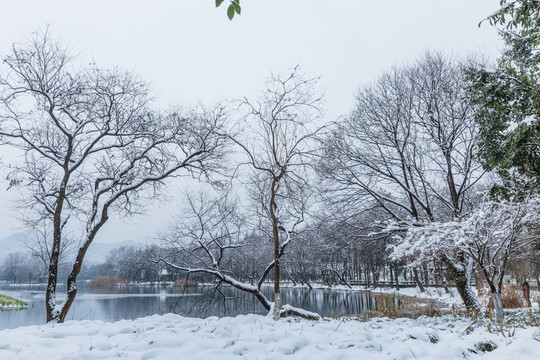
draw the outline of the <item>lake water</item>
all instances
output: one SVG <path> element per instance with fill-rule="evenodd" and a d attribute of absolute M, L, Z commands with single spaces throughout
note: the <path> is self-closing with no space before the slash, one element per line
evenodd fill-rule
<path fill-rule="evenodd" d="M 95 289 L 86 284 L 81 284 L 78 289 L 78 293 L 66 320 L 94 320 L 115 321 L 123 319 L 133 319 L 156 314 L 175 313 L 186 316 L 202 317 L 215 316 L 233 316 L 245 313 L 267 314 L 267 312 L 252 295 L 241 292 L 231 287 L 222 287 L 222 291 L 226 298 L 214 292 L 212 287 L 201 286 L 188 291 L 180 291 L 169 286 L 155 285 L 140 285 Z M 323 316 L 344 315 L 356 315 L 375 308 L 375 295 L 365 292 L 325 289 L 281 288 L 282 303 L 319 313 Z M 32 286 L 0 286 L 0 293 L 24 300 L 29 304 L 28 310 L 0 311 L 0 330 L 27 325 L 37 325 L 45 323 L 46 316 L 44 303 L 45 295 L 45 285 L 36 285 Z M 273 299 L 273 288 L 269 286 L 262 288 L 269 299 Z"/>

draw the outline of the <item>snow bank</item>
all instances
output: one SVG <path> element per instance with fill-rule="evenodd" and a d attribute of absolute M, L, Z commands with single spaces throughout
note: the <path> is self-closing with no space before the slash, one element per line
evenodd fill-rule
<path fill-rule="evenodd" d="M 97 360 L 118 358 L 137 359 L 289 359 L 439 359 L 536 359 L 540 353 L 540 342 L 533 339 L 536 328 L 517 329 L 514 337 L 509 339 L 490 333 L 481 326 L 469 334 L 465 331 L 470 321 L 450 317 L 388 320 L 378 319 L 368 322 L 333 320 L 310 321 L 289 318 L 276 321 L 264 316 L 247 315 L 230 318 L 211 317 L 206 319 L 189 318 L 169 314 L 152 316 L 131 321 L 126 320 L 112 323 L 97 321 L 71 321 L 61 324 L 23 327 L 0 331 L 0 359 L 84 359 Z M 494 343 L 498 347 L 492 352 L 482 354 L 474 345 L 481 341 Z"/>

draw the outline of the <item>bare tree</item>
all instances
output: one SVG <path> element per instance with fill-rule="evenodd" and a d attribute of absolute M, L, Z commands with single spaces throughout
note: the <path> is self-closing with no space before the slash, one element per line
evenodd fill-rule
<path fill-rule="evenodd" d="M 274 278 L 274 317 L 279 319 L 281 312 L 280 289 L 280 261 L 299 225 L 303 222 L 310 191 L 307 182 L 307 176 L 314 137 L 317 132 L 315 121 L 321 116 L 321 97 L 315 94 L 316 79 L 304 79 L 297 66 L 288 76 L 272 75 L 267 82 L 263 95 L 254 103 L 246 99 L 239 102 L 243 115 L 236 131 L 238 135 L 228 136 L 238 147 L 244 159 L 235 168 L 248 169 L 247 174 L 235 170 L 235 179 L 240 172 L 240 182 L 248 187 L 254 209 L 252 213 L 242 216 L 242 221 L 236 220 L 238 216 L 235 212 L 221 206 L 202 197 L 196 202 L 191 199 L 189 212 L 196 215 L 196 230 L 176 231 L 177 235 L 172 237 L 172 243 L 181 245 L 181 252 L 189 255 L 183 264 L 165 260 L 170 266 L 183 271 L 211 274 L 223 282 L 255 295 L 266 309 L 270 309 L 272 304 L 261 292 L 262 283 L 272 274 Z M 261 272 L 255 284 L 239 281 L 226 266 L 231 257 L 225 255 L 233 249 L 239 251 L 249 245 L 246 241 L 254 232 L 265 236 L 272 243 L 273 259 Z M 186 247 L 185 238 L 191 239 Z"/>
<path fill-rule="evenodd" d="M 265 91 L 257 101 L 243 100 L 240 107 L 245 111 L 241 124 L 241 136 L 235 136 L 231 138 L 240 148 L 247 158 L 246 163 L 251 171 L 252 197 L 260 204 L 261 229 L 267 231 L 273 243 L 274 259 L 265 272 L 274 271 L 274 318 L 279 318 L 281 309 L 280 286 L 280 260 L 297 226 L 303 222 L 308 191 L 307 176 L 314 138 L 317 133 L 316 122 L 321 117 L 322 105 L 322 97 L 315 92 L 317 79 L 305 79 L 297 66 L 286 76 L 272 74 L 267 82 Z"/>
<path fill-rule="evenodd" d="M 396 69 L 384 75 L 373 85 L 359 91 L 356 108 L 352 115 L 339 123 L 331 136 L 325 140 L 325 152 L 319 168 L 324 177 L 328 180 L 329 194 L 342 213 L 348 214 L 376 207 L 383 209 L 387 215 L 387 220 L 399 223 L 403 229 L 442 219 L 452 220 L 460 216 L 469 204 L 473 187 L 483 175 L 480 164 L 476 162 L 477 148 L 477 128 L 474 120 L 475 108 L 471 101 L 460 66 L 441 55 L 428 53 L 414 65 Z M 454 263 L 440 254 L 441 258 L 451 270 L 461 295 L 467 307 L 477 308 L 477 301 L 469 297 L 469 282 L 465 255 L 458 257 L 460 263 Z"/>
<path fill-rule="evenodd" d="M 11 283 L 15 283 L 19 281 L 19 277 L 21 272 L 20 269 L 21 265 L 25 262 L 25 255 L 20 252 L 12 252 L 7 255 L 3 261 L 3 265 L 2 278 L 6 280 Z"/>
<path fill-rule="evenodd" d="M 25 193 L 21 207 L 30 209 L 36 218 L 48 222 L 52 229 L 46 297 L 47 321 L 63 322 L 77 293 L 76 281 L 88 248 L 112 214 L 127 216 L 144 210 L 144 201 L 157 195 L 165 178 L 181 175 L 195 175 L 219 165 L 224 138 L 217 134 L 225 115 L 220 111 L 187 111 L 175 110 L 162 114 L 149 110 L 149 86 L 131 74 L 117 69 L 108 70 L 95 67 L 76 69 L 77 64 L 66 48 L 45 33 L 37 33 L 24 44 L 14 44 L 10 55 L 5 56 L 0 85 L 0 142 L 18 151 L 19 158 L 10 165 L 9 182 L 22 188 Z M 67 230 L 80 232 L 76 256 L 67 279 L 67 299 L 60 304 L 56 300 L 59 258 Z"/>
<path fill-rule="evenodd" d="M 36 283 L 40 281 L 44 274 L 43 267 L 39 260 L 31 254 L 27 252 L 12 252 L 7 254 L 0 265 L 0 278 L 13 283 Z"/>

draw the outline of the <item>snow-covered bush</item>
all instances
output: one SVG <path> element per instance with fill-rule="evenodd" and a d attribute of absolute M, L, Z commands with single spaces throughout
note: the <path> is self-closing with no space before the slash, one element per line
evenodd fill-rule
<path fill-rule="evenodd" d="M 502 310 L 503 306 L 501 296 L 504 275 L 510 261 L 524 255 L 536 241 L 540 240 L 540 197 L 534 196 L 521 201 L 485 201 L 479 205 L 475 211 L 459 220 L 444 222 L 433 222 L 420 226 L 410 227 L 399 243 L 393 249 L 393 258 L 409 257 L 413 259 L 412 266 L 434 257 L 443 257 L 460 263 L 459 254 L 464 254 L 468 260 L 470 271 L 473 264 L 478 266 L 489 286 L 498 316 L 502 318 Z"/>

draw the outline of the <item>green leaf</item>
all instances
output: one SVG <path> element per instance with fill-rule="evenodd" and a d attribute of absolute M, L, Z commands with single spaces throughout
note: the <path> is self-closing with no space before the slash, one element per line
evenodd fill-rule
<path fill-rule="evenodd" d="M 239 3 L 239 0 L 232 0 L 231 4 L 234 8 L 234 9 L 237 14 L 241 15 L 241 7 Z"/>
<path fill-rule="evenodd" d="M 223 0 L 216 0 L 215 3 L 216 3 L 216 7 L 218 7 L 225 1 Z"/>
<path fill-rule="evenodd" d="M 234 18 L 235 12 L 234 6 L 232 4 L 230 5 L 229 6 L 227 10 L 227 15 L 230 21 L 231 20 Z"/>

